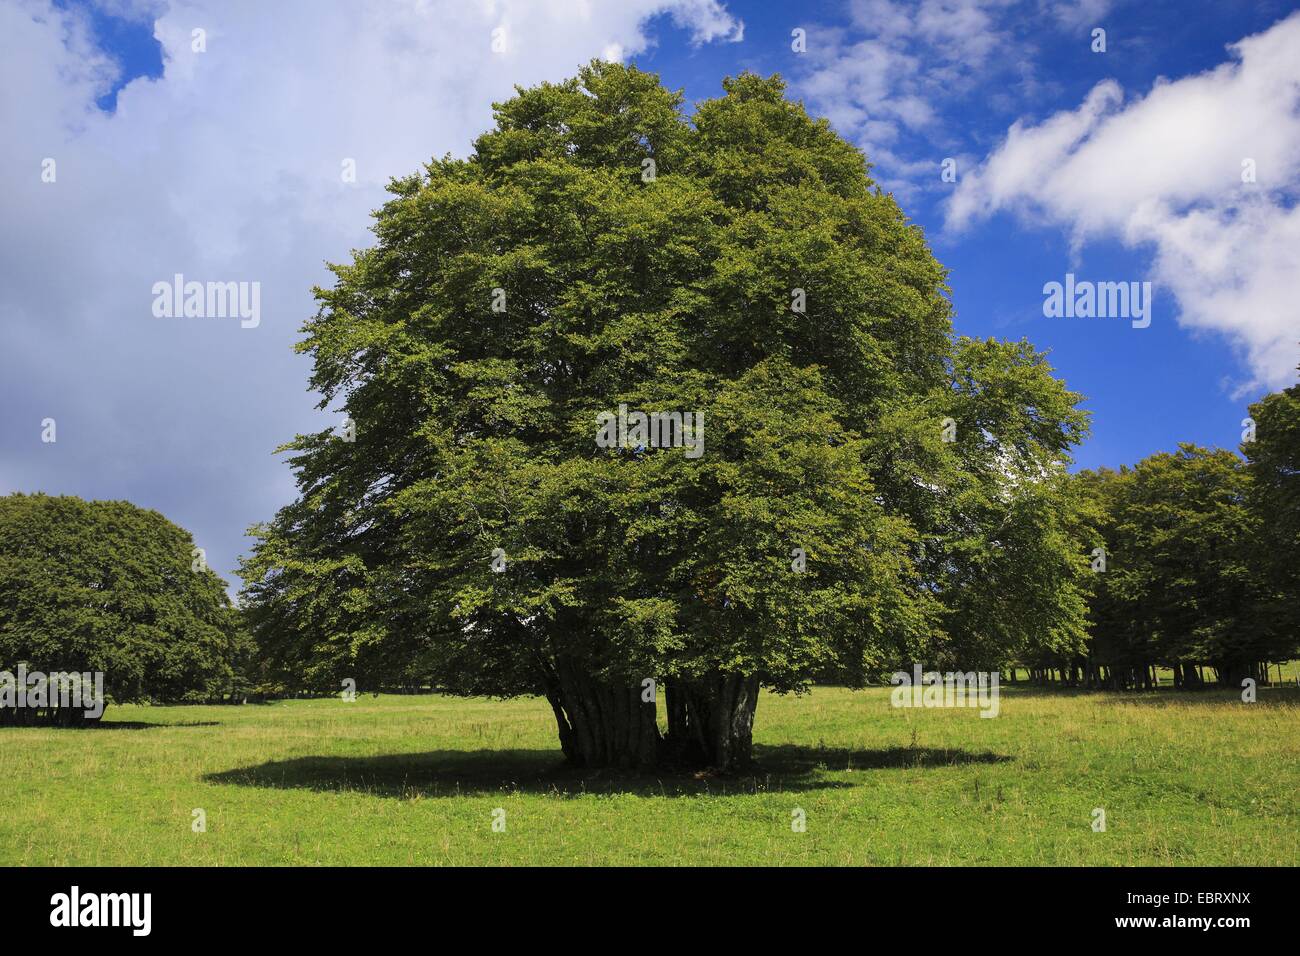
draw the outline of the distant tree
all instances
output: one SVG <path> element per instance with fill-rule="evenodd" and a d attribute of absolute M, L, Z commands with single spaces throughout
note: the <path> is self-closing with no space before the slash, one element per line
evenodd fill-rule
<path fill-rule="evenodd" d="M 1084 541 L 1090 556 L 1088 599 L 1089 637 L 1084 664 L 1084 678 L 1089 685 L 1096 686 L 1103 682 L 1103 667 L 1107 667 L 1106 684 L 1127 686 L 1135 680 L 1134 676 L 1153 659 L 1154 652 L 1147 639 L 1153 626 L 1147 614 L 1150 609 L 1144 598 L 1151 582 L 1136 571 L 1131 561 L 1121 569 L 1116 567 L 1114 550 L 1119 540 L 1117 528 L 1121 500 L 1126 492 L 1131 475 L 1130 468 L 1123 467 L 1118 471 L 1105 468 L 1077 473 L 1075 480 L 1080 494 L 1089 502 L 1088 513 L 1091 520 Z M 1044 666 L 1059 664 L 1057 660 L 1046 660 Z"/>
<path fill-rule="evenodd" d="M 0 498 L 0 669 L 15 673 L 19 664 L 47 674 L 62 672 L 104 672 L 104 692 L 112 701 L 210 701 L 239 691 L 238 665 L 249 644 L 220 578 L 206 567 L 195 570 L 192 536 L 157 513 L 120 501 L 85 501 L 77 497 L 15 494 Z M 21 720 L 28 716 L 5 708 L 0 719 Z"/>
<path fill-rule="evenodd" d="M 953 353 L 951 415 L 962 423 L 940 484 L 945 490 L 942 509 L 924 527 L 933 543 L 925 552 L 922 576 L 944 608 L 942 654 L 937 664 L 995 669 L 1012 660 L 1071 659 L 1084 652 L 1087 629 L 1089 502 L 1064 468 L 1071 446 L 1084 436 L 1086 418 L 1074 405 L 1081 399 L 1054 379 L 1044 356 L 1024 342 L 975 341 L 959 338 Z"/>
<path fill-rule="evenodd" d="M 1034 642 L 1082 646 L 1084 572 L 1064 463 L 1086 424 L 1077 402 L 1029 345 L 956 339 L 940 266 L 892 198 L 875 188 L 862 154 L 785 97 L 780 78 L 734 77 L 687 122 L 680 97 L 637 69 L 595 62 L 574 80 L 517 91 L 466 160 L 441 159 L 390 187 L 395 196 L 376 214 L 377 245 L 338 267 L 299 348 L 315 360 L 314 387 L 351 422 L 348 430 L 300 436 L 289 445 L 301 495 L 264 527 L 244 571 L 244 599 L 263 657 L 282 679 L 318 689 L 419 680 L 458 694 L 543 694 L 553 707 L 563 753 L 578 765 L 648 765 L 660 760 L 733 769 L 748 763 L 758 690 L 799 691 L 828 670 L 857 685 L 901 664 L 963 659 L 995 661 Z M 617 410 L 703 415 L 703 454 L 639 439 L 612 449 L 597 444 L 598 428 Z"/>

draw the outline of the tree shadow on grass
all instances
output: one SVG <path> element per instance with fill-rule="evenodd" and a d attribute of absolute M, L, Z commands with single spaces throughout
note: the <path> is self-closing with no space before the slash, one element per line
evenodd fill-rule
<path fill-rule="evenodd" d="M 101 721 L 87 721 L 68 725 L 44 723 L 37 723 L 17 725 L 11 724 L 0 725 L 0 729 L 52 730 L 75 732 L 93 732 L 113 730 L 138 730 L 221 726 L 219 721 L 203 721 L 164 723 L 137 721 Z"/>
<path fill-rule="evenodd" d="M 823 770 L 831 771 L 929 768 L 970 764 L 990 764 L 1011 761 L 1011 757 L 990 752 L 976 752 L 955 748 L 940 748 L 901 746 L 868 750 L 794 745 L 768 746 L 756 745 L 755 752 L 761 771 L 782 772 L 786 774 L 804 775 Z"/>
<path fill-rule="evenodd" d="M 932 768 L 974 763 L 996 763 L 1012 759 L 1002 755 L 950 749 L 899 747 L 875 750 L 858 750 L 787 745 L 772 747 L 755 745 L 756 766 L 747 772 L 721 774 L 668 771 L 650 773 L 604 770 L 575 770 L 560 764 L 555 750 L 514 750 L 438 751 L 369 757 L 313 756 L 277 761 L 205 775 L 205 782 L 232 785 L 307 789 L 323 792 L 348 792 L 399 798 L 430 798 L 519 793 L 572 797 L 587 795 L 631 794 L 646 797 L 677 797 L 750 794 L 852 788 L 852 782 L 822 778 L 821 771 Z"/>
<path fill-rule="evenodd" d="M 199 721 L 163 723 L 136 721 L 99 721 L 87 725 L 87 727 L 102 730 L 137 730 L 179 728 L 208 727 L 220 726 L 220 721 Z"/>

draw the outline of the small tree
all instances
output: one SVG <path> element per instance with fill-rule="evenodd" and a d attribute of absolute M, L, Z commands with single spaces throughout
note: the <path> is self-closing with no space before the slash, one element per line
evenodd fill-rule
<path fill-rule="evenodd" d="M 1071 537 L 1062 466 L 1085 421 L 1042 357 L 1026 345 L 955 339 L 941 268 L 892 198 L 875 188 L 862 154 L 785 97 L 781 79 L 741 75 L 686 120 L 680 96 L 636 68 L 593 62 L 576 79 L 517 92 L 466 160 L 442 159 L 390 186 L 394 196 L 376 215 L 377 245 L 339 266 L 299 349 L 312 355 L 323 409 L 339 401 L 347 429 L 302 436 L 290 444 L 301 497 L 265 526 L 244 571 L 247 606 L 262 652 L 282 678 L 319 689 L 420 679 L 457 694 L 543 694 L 552 705 L 564 754 L 577 765 L 648 765 L 660 760 L 732 769 L 748 762 L 759 687 L 796 692 L 830 669 L 857 685 L 899 664 L 976 654 L 993 661 L 1042 634 L 1063 645 L 1082 642 L 1081 552 Z M 703 446 L 677 447 L 639 433 L 626 442 L 600 440 L 620 412 L 680 414 Z"/>
<path fill-rule="evenodd" d="M 238 690 L 237 662 L 247 643 L 221 579 L 203 565 L 196 570 L 192 536 L 157 513 L 124 502 L 86 501 L 76 497 L 16 494 L 0 498 L 0 669 L 13 673 L 23 663 L 29 672 L 103 672 L 105 694 L 113 700 L 167 702 L 219 699 Z M 21 719 L 26 716 L 5 708 L 0 719 Z"/>

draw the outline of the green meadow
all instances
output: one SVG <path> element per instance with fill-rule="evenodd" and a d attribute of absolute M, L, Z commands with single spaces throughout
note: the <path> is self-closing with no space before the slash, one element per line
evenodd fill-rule
<path fill-rule="evenodd" d="M 823 687 L 801 697 L 761 696 L 756 718 L 756 771 L 735 776 L 571 772 L 563 769 L 546 701 L 387 695 L 226 706 L 114 706 L 94 729 L 0 728 L 0 863 L 7 865 L 463 865 L 467 864 L 930 865 L 1294 865 L 1300 857 L 1300 689 L 1262 686 L 1254 704 L 1229 691 L 1110 693 L 1016 686 L 1003 688 L 999 717 L 986 720 L 974 709 L 892 708 L 888 687 L 860 691 Z M 1096 807 L 1105 811 L 1105 832 L 1092 828 Z M 206 832 L 194 832 L 195 809 L 203 810 Z M 791 827 L 799 812 L 807 822 L 803 833 Z"/>

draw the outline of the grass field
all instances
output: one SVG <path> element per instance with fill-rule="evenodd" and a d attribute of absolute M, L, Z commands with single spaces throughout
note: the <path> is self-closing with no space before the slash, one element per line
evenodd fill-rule
<path fill-rule="evenodd" d="M 1261 687 L 1257 703 L 1244 704 L 1231 692 L 1116 694 L 1004 687 L 999 718 L 982 720 L 975 709 L 891 709 L 888 689 L 819 688 L 806 697 L 761 697 L 755 731 L 759 772 L 741 777 L 581 775 L 561 771 L 550 708 L 541 700 L 500 701 L 419 696 L 293 701 L 235 707 L 111 707 L 98 729 L 0 728 L 0 864 L 146 865 L 329 864 L 1011 864 L 1295 864 L 1300 862 L 1300 690 Z M 1093 809 L 1105 809 L 1106 832 L 1092 831 Z M 206 833 L 191 830 L 193 809 L 206 813 Z M 791 831 L 796 808 L 806 812 L 806 832 Z M 496 808 L 506 810 L 505 832 L 491 829 Z"/>

